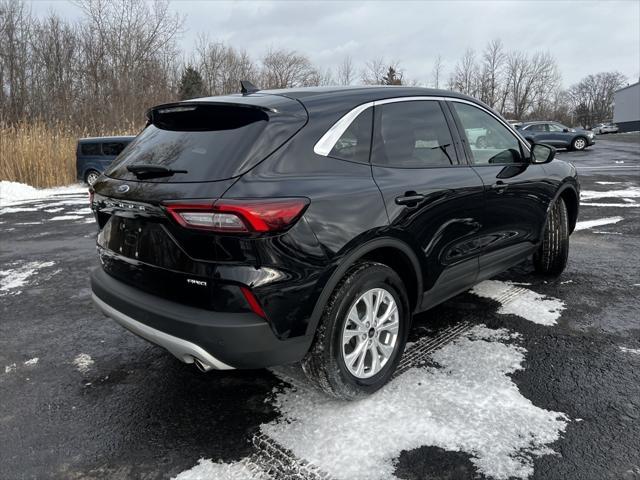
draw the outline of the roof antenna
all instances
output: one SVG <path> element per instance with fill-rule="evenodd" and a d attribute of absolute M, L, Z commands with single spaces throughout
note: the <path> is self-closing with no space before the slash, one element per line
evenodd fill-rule
<path fill-rule="evenodd" d="M 240 81 L 241 87 L 241 94 L 246 95 L 260 91 L 260 89 L 254 85 L 254 84 L 247 80 L 242 80 Z"/>

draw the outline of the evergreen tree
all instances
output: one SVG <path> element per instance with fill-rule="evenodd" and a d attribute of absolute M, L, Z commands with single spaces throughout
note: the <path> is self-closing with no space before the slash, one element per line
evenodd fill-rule
<path fill-rule="evenodd" d="M 402 85 L 402 74 L 399 74 L 394 68 L 390 66 L 388 70 L 386 75 L 382 77 L 382 85 Z"/>
<path fill-rule="evenodd" d="M 179 85 L 178 93 L 180 100 L 186 100 L 204 96 L 204 83 L 201 74 L 194 68 L 188 65 L 183 72 Z"/>

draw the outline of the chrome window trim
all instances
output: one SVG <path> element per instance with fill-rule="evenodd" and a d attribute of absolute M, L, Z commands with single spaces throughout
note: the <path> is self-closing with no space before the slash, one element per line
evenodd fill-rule
<path fill-rule="evenodd" d="M 528 144 L 512 126 L 488 109 L 474 102 L 453 97 L 431 96 L 410 96 L 406 97 L 397 97 L 373 101 L 362 104 L 354 108 L 342 117 L 328 129 L 322 137 L 318 140 L 314 146 L 314 152 L 319 155 L 327 157 L 338 140 L 361 113 L 369 108 L 380 105 L 410 101 L 439 101 L 465 103 L 475 107 L 489 114 L 501 123 L 518 141 L 529 153 L 531 148 Z"/>

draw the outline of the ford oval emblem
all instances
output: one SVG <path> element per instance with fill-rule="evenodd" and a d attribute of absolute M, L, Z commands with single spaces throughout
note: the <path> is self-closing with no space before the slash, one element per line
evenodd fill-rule
<path fill-rule="evenodd" d="M 130 189 L 129 185 L 124 184 L 119 186 L 116 189 L 118 193 L 125 193 L 129 191 Z"/>

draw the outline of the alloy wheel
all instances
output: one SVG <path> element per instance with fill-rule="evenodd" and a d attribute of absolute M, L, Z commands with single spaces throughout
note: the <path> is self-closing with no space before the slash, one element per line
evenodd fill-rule
<path fill-rule="evenodd" d="M 90 186 L 92 186 L 97 180 L 99 176 L 100 175 L 96 172 L 90 172 L 87 176 L 87 184 Z"/>
<path fill-rule="evenodd" d="M 350 309 L 344 325 L 341 340 L 343 360 L 349 372 L 357 378 L 362 379 L 369 378 L 377 374 L 386 364 L 392 356 L 397 346 L 400 318 L 397 304 L 391 293 L 382 288 L 375 288 L 367 291 L 356 300 Z"/>

